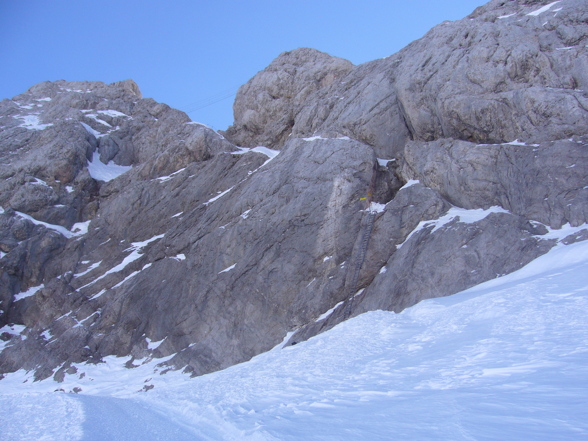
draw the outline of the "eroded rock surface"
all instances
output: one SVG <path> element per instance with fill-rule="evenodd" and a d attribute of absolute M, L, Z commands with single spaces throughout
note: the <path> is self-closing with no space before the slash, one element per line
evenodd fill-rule
<path fill-rule="evenodd" d="M 349 61 L 331 56 L 313 49 L 305 48 L 282 53 L 267 68 L 260 72 L 238 90 L 234 105 L 235 124 L 227 130 L 226 136 L 238 145 L 249 147 L 266 146 L 281 147 L 290 135 L 297 113 L 312 93 L 329 87 L 350 71 L 353 66 Z"/>

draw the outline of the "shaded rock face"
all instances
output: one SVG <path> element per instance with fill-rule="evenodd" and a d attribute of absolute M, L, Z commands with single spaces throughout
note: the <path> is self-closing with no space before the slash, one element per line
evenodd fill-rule
<path fill-rule="evenodd" d="M 588 197 L 588 64 L 588 8 L 584 1 L 492 1 L 461 21 L 442 24 L 395 55 L 359 66 L 308 48 L 284 53 L 240 89 L 234 105 L 235 123 L 222 134 L 189 120 L 186 114 L 142 96 L 135 83 L 56 82 L 39 84 L 0 106 L 0 373 L 34 369 L 38 378 L 64 379 L 85 362 L 98 363 L 108 354 L 129 357 L 129 367 L 153 358 L 168 366 L 199 375 L 242 362 L 288 339 L 290 345 L 317 334 L 352 316 L 374 309 L 400 311 L 424 299 L 448 295 L 520 268 L 558 243 L 552 229 L 570 228 L 566 243 L 587 239 Z"/>

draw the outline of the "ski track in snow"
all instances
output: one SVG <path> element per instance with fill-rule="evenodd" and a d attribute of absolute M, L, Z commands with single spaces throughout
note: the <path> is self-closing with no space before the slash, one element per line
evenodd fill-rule
<path fill-rule="evenodd" d="M 60 384 L 50 380 L 33 383 L 31 374 L 20 371 L 0 380 L 0 437 L 4 440 L 93 440 L 97 439 L 232 440 L 467 440 L 490 439 L 527 440 L 576 440 L 588 438 L 588 241 L 565 246 L 561 244 L 520 270 L 449 297 L 427 300 L 398 314 L 378 310 L 363 314 L 307 341 L 280 350 L 281 345 L 246 362 L 218 372 L 191 379 L 177 370 L 160 376 L 159 359 L 134 360 L 135 369 L 123 368 L 129 358 L 107 357 L 102 365 L 77 365 L 79 371 Z M 81 388 L 80 394 L 54 393 L 55 389 L 71 390 Z M 138 392 L 144 385 L 155 386 L 149 392 Z"/>

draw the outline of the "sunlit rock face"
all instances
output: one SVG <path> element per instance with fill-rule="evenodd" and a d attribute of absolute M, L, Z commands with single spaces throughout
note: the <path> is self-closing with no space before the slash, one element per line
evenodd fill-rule
<path fill-rule="evenodd" d="M 494 1 L 460 21 L 443 23 L 395 55 L 358 66 L 310 48 L 285 52 L 239 90 L 234 105 L 235 123 L 221 134 L 191 120 L 184 113 L 143 97 L 132 80 L 107 85 L 99 82 L 49 82 L 36 85 L 21 95 L 0 102 L 0 266 L 0 371 L 34 370 L 38 378 L 73 374 L 72 363 L 99 363 L 106 355 L 130 356 L 129 368 L 153 359 L 198 375 L 243 362 L 287 339 L 293 345 L 353 316 L 376 308 L 400 311 L 426 298 L 445 296 L 519 268 L 555 246 L 552 229 L 570 228 L 569 242 L 587 238 L 588 196 L 588 7 L 584 1 Z"/>

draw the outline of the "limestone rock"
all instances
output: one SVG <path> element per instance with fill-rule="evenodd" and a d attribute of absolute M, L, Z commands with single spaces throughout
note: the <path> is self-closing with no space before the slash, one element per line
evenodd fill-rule
<path fill-rule="evenodd" d="M 283 53 L 267 67 L 238 90 L 234 105 L 235 124 L 227 130 L 226 136 L 235 144 L 248 147 L 263 146 L 278 148 L 282 146 L 290 134 L 298 110 L 305 102 L 311 93 L 326 88 L 344 76 L 352 67 L 351 62 L 308 48 L 303 48 Z"/>
<path fill-rule="evenodd" d="M 168 179 L 152 179 L 135 181 L 105 196 L 101 203 L 100 218 L 95 219 L 83 242 L 72 242 L 47 271 L 65 276 L 45 288 L 46 295 L 38 295 L 28 301 L 27 311 L 37 310 L 35 322 L 27 325 L 37 328 L 48 326 L 57 340 L 52 343 L 53 351 L 68 353 L 67 362 L 81 362 L 87 355 L 88 338 L 93 356 L 135 354 L 138 358 L 146 352 L 146 339 L 166 342 L 157 349 L 160 356 L 178 353 L 172 362 L 189 366 L 191 371 L 198 374 L 228 366 L 272 347 L 288 329 L 307 322 L 341 298 L 346 272 L 344 258 L 349 254 L 359 226 L 361 199 L 370 185 L 375 158 L 370 148 L 349 139 L 329 139 L 309 141 L 292 138 L 279 156 L 266 164 L 267 157 L 258 153 L 226 152 L 203 163 L 193 162 L 183 171 Z M 60 316 L 70 311 L 70 324 L 85 323 L 73 331 L 63 320 L 58 324 L 49 317 L 39 320 L 40 311 L 52 311 L 54 299 L 65 295 L 67 299 L 52 316 Z M 7 350 L 3 355 L 11 366 L 19 352 Z M 44 363 L 52 369 L 64 361 L 54 357 Z M 75 256 L 83 253 L 86 264 L 81 265 Z M 142 217 L 141 213 L 149 213 L 149 223 Z M 29 363 L 38 363 L 34 356 Z"/>
<path fill-rule="evenodd" d="M 547 11 L 538 16 L 530 15 L 546 2 L 541 2 L 525 5 L 514 2 L 493 1 L 467 19 L 456 22 L 447 22 L 434 28 L 423 38 L 399 53 L 399 75 L 396 80 L 396 87 L 414 138 L 427 141 L 439 138 L 455 138 L 481 143 L 493 143 L 508 142 L 517 139 L 535 142 L 565 138 L 573 134 L 581 135 L 585 133 L 586 117 L 585 73 L 581 73 L 588 60 L 585 45 L 580 43 L 588 38 L 586 23 L 577 22 L 577 12 L 585 13 L 585 3 L 572 1 L 567 2 L 557 11 Z M 577 38 L 573 45 L 556 31 L 558 27 L 568 22 L 576 22 Z M 427 50 L 435 44 L 440 50 L 435 51 Z"/>
<path fill-rule="evenodd" d="M 471 223 L 461 222 L 458 216 L 439 229 L 425 227 L 414 234 L 403 244 L 388 262 L 385 268 L 357 301 L 355 313 L 376 309 L 386 309 L 398 312 L 424 299 L 449 295 L 501 275 L 507 274 L 521 267 L 549 250 L 553 244 L 534 235 L 532 226 L 522 218 L 505 213 L 492 213 L 478 222 Z M 381 296 L 379 292 L 386 286 L 387 296 Z"/>
<path fill-rule="evenodd" d="M 292 131 L 294 136 L 309 136 L 333 129 L 373 146 L 379 157 L 391 158 L 401 156 L 406 141 L 411 139 L 429 141 L 441 138 L 452 138 L 479 143 L 500 143 L 518 140 L 531 142 L 552 141 L 586 133 L 588 125 L 587 103 L 588 31 L 585 3 L 579 0 L 568 0 L 537 16 L 529 15 L 549 2 L 524 3 L 512 1 L 493 1 L 463 20 L 443 23 L 398 53 L 386 58 L 355 67 L 343 78 L 327 88 L 316 91 L 297 114 Z"/>
<path fill-rule="evenodd" d="M 493 145 L 478 145 L 466 142 L 446 139 L 429 142 L 412 142 L 407 144 L 402 172 L 405 179 L 415 179 L 438 191 L 452 204 L 466 208 L 488 208 L 494 205 L 499 205 L 515 214 L 558 228 L 567 223 L 577 226 L 588 222 L 588 138 L 582 137 L 530 145 L 518 142 Z"/>
<path fill-rule="evenodd" d="M 561 244 L 588 239 L 588 133 L 588 8 L 585 1 L 492 1 L 461 21 L 443 23 L 395 55 L 358 66 L 312 49 L 299 49 L 284 53 L 240 89 L 234 105 L 235 122 L 224 135 L 192 121 L 184 113 L 142 96 L 135 82 L 45 82 L 0 105 L 0 325 L 24 325 L 23 335 L 12 336 L 0 355 L 0 374 L 22 369 L 35 371 L 37 379 L 53 376 L 58 382 L 111 355 L 126 357 L 128 367 L 152 358 L 166 360 L 164 369 L 180 368 L 197 375 L 230 366 L 276 346 L 291 332 L 290 344 L 306 339 L 350 317 L 377 308 L 399 311 L 429 297 L 445 296 L 518 269 L 557 244 L 550 231 L 568 224 L 572 232 Z"/>

